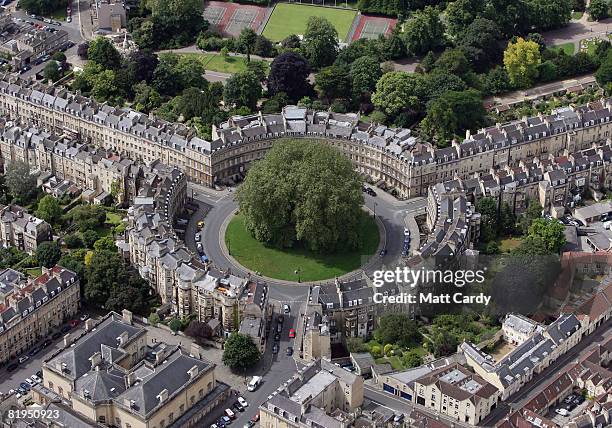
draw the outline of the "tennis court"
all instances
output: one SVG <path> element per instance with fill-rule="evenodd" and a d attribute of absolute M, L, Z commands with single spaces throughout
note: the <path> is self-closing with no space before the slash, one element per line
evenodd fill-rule
<path fill-rule="evenodd" d="M 253 10 L 247 9 L 236 9 L 225 27 L 225 32 L 234 35 L 239 35 L 243 28 L 252 27 L 258 15 L 258 12 Z"/>
<path fill-rule="evenodd" d="M 203 15 L 204 19 L 208 21 L 212 25 L 219 25 L 222 20 L 226 11 L 226 7 L 214 6 L 210 6 L 204 9 Z"/>
<path fill-rule="evenodd" d="M 385 35 L 390 33 L 396 25 L 397 21 L 398 20 L 394 19 L 377 16 L 360 15 L 357 19 L 359 20 L 350 40 L 354 41 L 362 38 L 371 39 L 375 39 L 379 37 L 380 34 Z"/>
<path fill-rule="evenodd" d="M 261 6 L 247 5 L 217 1 L 211 1 L 206 3 L 204 8 L 203 17 L 224 36 L 238 36 L 243 28 L 250 27 L 255 31 L 259 32 L 266 15 L 266 8 Z"/>

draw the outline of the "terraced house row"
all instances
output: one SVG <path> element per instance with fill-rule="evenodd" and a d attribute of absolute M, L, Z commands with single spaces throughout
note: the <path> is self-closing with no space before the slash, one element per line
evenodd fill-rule
<path fill-rule="evenodd" d="M 214 332 L 218 334 L 236 329 L 251 335 L 256 343 L 261 343 L 268 310 L 266 286 L 213 268 L 194 254 L 177 235 L 173 227 L 174 218 L 185 208 L 187 182 L 186 175 L 176 168 L 157 163 L 145 177 L 143 183 L 129 210 L 126 240 L 120 244 L 130 261 L 161 297 L 161 301 L 180 317 L 196 314 L 199 321 L 208 322 Z"/>
<path fill-rule="evenodd" d="M 289 105 L 277 114 L 257 114 L 246 117 L 235 117 L 213 128 L 212 142 L 196 137 L 194 130 L 177 123 L 169 123 L 126 108 L 117 109 L 65 90 L 7 75 L 0 80 L 0 112 L 13 120 L 17 119 L 64 134 L 78 136 L 83 143 L 91 143 L 113 150 L 130 158 L 148 163 L 158 159 L 169 165 L 177 166 L 194 182 L 211 186 L 215 183 L 234 180 L 245 173 L 251 162 L 262 157 L 277 138 L 290 137 L 321 139 L 336 147 L 352 160 L 359 172 L 394 189 L 400 197 L 426 196 L 431 185 L 458 177 L 464 179 L 518 167 L 522 161 L 577 152 L 601 143 L 611 136 L 612 99 L 604 99 L 583 106 L 560 108 L 547 115 L 542 115 L 482 129 L 473 134 L 468 132 L 462 142 L 454 141 L 446 148 L 437 149 L 427 142 L 419 142 L 408 129 L 394 129 L 362 122 L 357 114 L 339 114 L 315 111 Z"/>

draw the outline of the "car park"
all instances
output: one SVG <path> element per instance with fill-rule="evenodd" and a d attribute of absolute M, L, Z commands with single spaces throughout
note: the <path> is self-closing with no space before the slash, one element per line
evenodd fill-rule
<path fill-rule="evenodd" d="M 584 396 L 581 395 L 577 395 L 575 399 L 574 397 L 573 404 L 574 402 L 577 406 L 578 405 L 582 404 L 585 400 Z"/>
<path fill-rule="evenodd" d="M 572 394 L 570 394 L 570 395 L 566 397 L 563 401 L 563 402 L 567 404 L 567 403 L 571 403 L 574 399 L 576 397 Z"/>
<path fill-rule="evenodd" d="M 244 407 L 248 407 L 248 402 L 242 397 L 238 397 L 237 400 L 240 404 L 240 405 Z"/>

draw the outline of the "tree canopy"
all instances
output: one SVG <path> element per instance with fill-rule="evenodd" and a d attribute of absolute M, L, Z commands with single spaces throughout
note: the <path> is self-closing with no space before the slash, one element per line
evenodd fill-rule
<path fill-rule="evenodd" d="M 61 257 L 61 250 L 58 243 L 50 241 L 46 241 L 37 246 L 36 253 L 36 259 L 40 265 L 49 268 L 55 266 Z"/>
<path fill-rule="evenodd" d="M 301 54 L 290 51 L 278 55 L 271 64 L 268 80 L 268 91 L 272 96 L 278 93 L 283 92 L 289 96 L 293 101 L 297 101 L 303 97 L 311 94 L 312 90 L 307 80 L 310 70 L 310 66 L 307 60 Z"/>
<path fill-rule="evenodd" d="M 363 199 L 360 180 L 350 161 L 335 149 L 319 142 L 304 140 L 283 140 L 276 142 L 263 160 L 254 164 L 237 193 L 241 214 L 245 216 L 246 228 L 256 239 L 277 247 L 291 247 L 298 243 L 316 252 L 332 252 L 347 248 L 355 249 L 359 244 L 359 239 Z"/>
<path fill-rule="evenodd" d="M 503 60 L 506 71 L 512 84 L 516 87 L 527 87 L 531 85 L 537 77 L 538 73 L 538 67 L 541 62 L 541 57 L 539 45 L 533 41 L 528 41 L 522 38 L 518 38 L 515 43 L 509 43 L 507 48 L 504 53 L 504 58 Z"/>
<path fill-rule="evenodd" d="M 326 18 L 313 16 L 309 18 L 303 40 L 301 44 L 301 49 L 304 55 L 308 60 L 311 65 L 315 68 L 320 68 L 332 64 L 337 56 L 338 46 L 338 34 L 335 28 Z"/>
<path fill-rule="evenodd" d="M 259 360 L 262 357 L 256 345 L 250 336 L 244 335 L 236 332 L 231 334 L 224 344 L 224 350 L 222 358 L 222 362 L 232 370 L 243 370 L 254 366 Z"/>
<path fill-rule="evenodd" d="M 22 202 L 27 202 L 36 194 L 37 184 L 37 176 L 31 172 L 28 164 L 20 160 L 8 163 L 5 172 L 5 180 L 8 191 Z"/>
<path fill-rule="evenodd" d="M 57 199 L 50 195 L 46 195 L 39 201 L 37 209 L 35 213 L 37 217 L 42 219 L 51 224 L 55 224 L 61 219 L 63 211 Z"/>
<path fill-rule="evenodd" d="M 408 347 L 413 346 L 415 342 L 418 342 L 419 334 L 416 322 L 412 320 L 405 314 L 384 314 L 379 321 L 379 326 L 374 332 L 374 337 L 380 344 L 396 344 L 402 347 Z"/>

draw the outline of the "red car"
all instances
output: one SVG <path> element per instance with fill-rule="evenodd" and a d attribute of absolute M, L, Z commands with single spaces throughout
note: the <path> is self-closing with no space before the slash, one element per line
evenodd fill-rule
<path fill-rule="evenodd" d="M 69 322 L 70 327 L 72 328 L 76 327 L 79 323 L 79 321 L 75 319 L 71 320 Z"/>
<path fill-rule="evenodd" d="M 295 331 L 292 327 L 289 331 L 289 338 L 295 338 Z"/>

